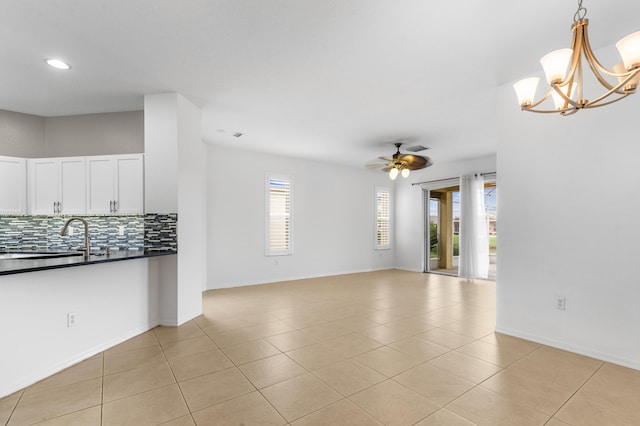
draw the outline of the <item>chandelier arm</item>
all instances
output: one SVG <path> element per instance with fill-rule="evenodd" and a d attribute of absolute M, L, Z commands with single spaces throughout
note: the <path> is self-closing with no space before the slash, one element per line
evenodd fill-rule
<path fill-rule="evenodd" d="M 602 103 L 600 103 L 596 105 L 590 105 L 589 108 L 594 108 L 609 105 L 617 102 L 623 99 L 632 94 L 633 93 L 628 93 L 626 94 L 621 96 L 610 101 Z"/>
<path fill-rule="evenodd" d="M 574 24 L 573 28 L 573 36 L 571 44 L 571 50 L 574 52 L 572 56 L 570 66 L 568 71 L 567 76 L 564 81 L 557 83 L 561 88 L 566 85 L 573 81 L 576 71 L 578 70 L 580 75 L 581 61 L 581 53 L 583 44 L 583 40 L 582 33 L 578 31 L 579 24 L 583 25 L 581 20 L 580 23 Z M 578 82 L 582 81 L 578 78 Z"/>
<path fill-rule="evenodd" d="M 576 109 L 581 107 L 581 104 L 573 100 L 568 96 L 559 88 L 562 87 L 558 84 L 552 84 L 551 89 L 557 93 L 564 101 L 564 108 L 556 111 L 562 111 L 565 109 L 570 109 L 568 105 L 572 105 Z M 573 75 L 572 78 L 567 81 L 571 84 L 573 79 Z M 571 87 L 570 84 L 569 87 Z"/>
<path fill-rule="evenodd" d="M 580 106 L 570 99 L 567 98 L 558 87 L 555 83 L 544 96 L 540 99 L 527 106 L 521 106 L 522 110 L 539 113 L 565 113 L 573 110 L 577 111 Z M 560 94 L 565 100 L 565 108 L 561 109 L 545 110 L 547 109 L 533 109 L 540 105 L 551 96 L 554 91 Z M 569 105 L 567 105 L 567 100 L 569 101 Z"/>
<path fill-rule="evenodd" d="M 614 86 L 610 84 L 607 80 L 603 78 L 601 72 L 611 75 L 615 74 L 602 65 L 596 57 L 591 48 L 590 44 L 588 40 L 587 27 L 586 29 L 586 25 L 583 30 L 585 43 L 583 45 L 583 50 L 586 59 L 593 73 L 602 85 L 609 90 L 613 88 Z"/>
<path fill-rule="evenodd" d="M 578 112 L 578 108 L 574 107 L 569 107 L 565 109 L 542 110 L 537 110 L 528 107 L 523 109 L 529 112 L 540 113 L 546 114 L 547 113 L 556 113 L 554 114 L 560 113 L 564 115 L 569 115 L 568 112 L 572 111 Z"/>
<path fill-rule="evenodd" d="M 609 91 L 589 103 L 597 103 L 598 101 L 607 97 L 614 93 L 626 96 L 627 95 L 634 92 L 635 90 L 631 91 L 631 92 L 624 89 L 625 86 L 640 73 L 640 69 L 632 70 L 625 73 L 617 73 L 604 68 L 597 60 L 590 50 L 588 58 L 592 58 L 593 63 L 588 60 L 590 66 L 598 81 Z M 603 72 L 613 77 L 624 78 L 615 85 L 613 85 L 604 79 L 594 66 L 594 63 L 598 65 L 596 66 Z"/>
<path fill-rule="evenodd" d="M 530 107 L 522 108 L 527 111 L 539 113 L 559 113 L 562 115 L 571 115 L 575 113 L 580 109 L 588 109 L 593 108 L 600 107 L 612 104 L 619 101 L 632 94 L 632 92 L 624 94 L 623 95 L 607 102 L 600 103 L 598 102 L 602 100 L 607 96 L 602 96 L 594 101 L 586 103 L 580 107 L 576 106 L 569 106 L 563 109 L 543 110 L 536 110 L 532 108 L 538 105 L 542 102 L 537 102 L 536 104 L 532 104 Z M 612 91 L 610 94 L 615 92 Z"/>
<path fill-rule="evenodd" d="M 522 106 L 522 109 L 525 110 L 531 110 L 531 108 L 534 108 L 539 105 L 543 103 L 551 94 L 553 90 L 554 89 L 550 89 L 542 98 L 526 106 Z"/>
<path fill-rule="evenodd" d="M 616 77 L 621 77 L 626 76 L 625 79 L 619 82 L 618 86 L 622 86 L 622 87 L 630 82 L 637 77 L 640 73 L 640 68 L 636 68 L 626 73 L 620 74 L 615 74 Z M 635 87 L 634 89 L 630 91 L 624 90 L 626 94 L 635 92 Z"/>
<path fill-rule="evenodd" d="M 595 99 L 585 104 L 584 108 L 593 108 L 608 105 L 616 102 L 623 99 L 634 92 L 623 93 L 617 92 L 615 88 Z M 600 103 L 600 102 L 608 97 L 614 93 L 619 94 L 620 96 L 612 100 L 606 102 Z"/>
<path fill-rule="evenodd" d="M 560 111 L 560 114 L 563 116 L 567 116 L 572 115 L 578 112 L 579 110 L 579 108 L 575 108 L 568 110 Z"/>

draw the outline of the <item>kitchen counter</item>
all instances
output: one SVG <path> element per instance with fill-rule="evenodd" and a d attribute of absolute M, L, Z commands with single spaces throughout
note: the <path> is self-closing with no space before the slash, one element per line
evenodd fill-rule
<path fill-rule="evenodd" d="M 7 275 L 46 270 L 80 266 L 103 263 L 170 255 L 177 254 L 173 251 L 163 250 L 150 250 L 146 251 L 140 250 L 112 250 L 109 254 L 103 253 L 99 253 L 91 254 L 87 259 L 83 255 L 37 259 L 16 259 L 0 260 L 0 275 Z"/>

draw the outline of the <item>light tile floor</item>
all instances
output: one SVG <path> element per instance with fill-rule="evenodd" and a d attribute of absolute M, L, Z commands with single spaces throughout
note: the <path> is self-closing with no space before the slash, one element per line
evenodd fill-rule
<path fill-rule="evenodd" d="M 510 425 L 640 425 L 640 372 L 494 332 L 495 315 L 495 283 L 487 281 L 468 282 L 457 278 L 392 270 L 212 291 L 203 294 L 204 315 L 177 328 L 159 327 L 112 348 L 28 388 L 0 400 L 0 425 L 222 425 Z"/>

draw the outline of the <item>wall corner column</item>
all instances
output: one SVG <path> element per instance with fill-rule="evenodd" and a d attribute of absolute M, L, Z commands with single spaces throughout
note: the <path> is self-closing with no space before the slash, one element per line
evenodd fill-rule
<path fill-rule="evenodd" d="M 157 264 L 160 289 L 160 321 L 162 325 L 180 325 L 202 313 L 202 291 L 206 286 L 206 151 L 201 135 L 201 110 L 178 92 L 145 95 L 144 127 L 145 131 L 145 210 L 149 213 L 178 213 L 178 251 L 176 255 L 159 257 Z"/>

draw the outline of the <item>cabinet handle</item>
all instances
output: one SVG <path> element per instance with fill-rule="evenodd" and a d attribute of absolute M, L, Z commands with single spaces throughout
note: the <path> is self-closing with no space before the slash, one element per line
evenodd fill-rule
<path fill-rule="evenodd" d="M 118 209 L 118 204 L 116 200 L 114 200 L 113 203 L 114 209 L 114 213 L 117 213 Z"/>
<path fill-rule="evenodd" d="M 61 202 L 58 201 L 57 204 L 57 213 L 61 213 Z"/>
<path fill-rule="evenodd" d="M 56 207 L 57 202 L 54 201 L 53 204 L 53 212 L 54 214 L 57 213 Z"/>
<path fill-rule="evenodd" d="M 110 213 L 113 213 L 113 200 L 110 200 Z"/>

